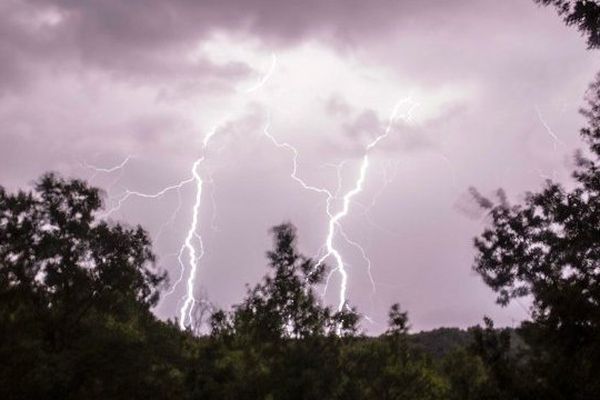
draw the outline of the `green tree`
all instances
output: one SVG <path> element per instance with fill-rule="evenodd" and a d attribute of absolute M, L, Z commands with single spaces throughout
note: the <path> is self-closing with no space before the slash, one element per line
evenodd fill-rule
<path fill-rule="evenodd" d="M 390 307 L 388 314 L 388 322 L 389 328 L 386 334 L 397 336 L 402 335 L 406 335 L 410 327 L 408 323 L 408 312 L 402 311 L 400 306 L 397 302 Z"/>
<path fill-rule="evenodd" d="M 480 357 L 464 348 L 461 347 L 453 350 L 444 357 L 441 364 L 441 370 L 449 385 L 447 392 L 447 400 L 475 400 L 490 399 L 495 398 L 491 395 L 490 385 L 487 372 L 484 364 Z"/>
<path fill-rule="evenodd" d="M 213 361 L 210 366 L 206 365 L 206 359 L 197 361 L 205 363 L 204 373 L 196 376 L 194 391 L 196 398 L 224 398 L 321 399 L 332 398 L 338 377 L 337 364 L 339 347 L 344 338 L 355 336 L 357 329 L 358 315 L 349 307 L 337 312 L 322 304 L 315 293 L 313 287 L 323 282 L 326 267 L 299 253 L 296 246 L 297 237 L 295 228 L 289 223 L 273 227 L 274 249 L 266 253 L 271 273 L 267 274 L 259 284 L 248 290 L 246 298 L 230 312 L 216 311 L 211 318 L 211 339 L 213 346 L 209 358 Z"/>
<path fill-rule="evenodd" d="M 343 347 L 340 357 L 340 364 L 343 376 L 340 386 L 340 398 L 347 399 L 367 399 L 380 400 L 391 399 L 395 400 L 406 399 L 441 399 L 445 398 L 447 388 L 443 379 L 436 371 L 431 361 L 423 352 L 415 350 L 410 344 L 408 334 L 408 313 L 401 310 L 399 304 L 393 304 L 389 311 L 389 327 L 386 333 L 376 338 L 363 338 L 349 342 Z"/>
<path fill-rule="evenodd" d="M 213 324 L 216 332 L 227 332 L 231 330 L 236 333 L 249 335 L 260 340 L 274 340 L 286 338 L 295 338 L 299 339 L 316 336 L 339 334 L 340 335 L 352 335 L 356 333 L 358 318 L 357 314 L 347 306 L 342 310 L 335 312 L 329 306 L 323 306 L 312 288 L 324 282 L 325 264 L 318 264 L 312 259 L 301 255 L 296 248 L 297 235 L 294 226 L 288 223 L 273 227 L 271 231 L 274 237 L 274 249 L 266 253 L 273 275 L 266 275 L 261 283 L 249 290 L 245 300 L 234 308 L 234 312 L 228 315 L 222 312 L 214 315 Z"/>
<path fill-rule="evenodd" d="M 502 195 L 498 205 L 479 196 L 480 205 L 489 209 L 492 224 L 474 241 L 478 252 L 474 268 L 491 288 L 498 293 L 498 302 L 503 305 L 515 298 L 527 296 L 532 300 L 532 322 L 523 325 L 521 332 L 532 350 L 532 363 L 545 391 L 544 398 L 571 399 L 596 399 L 600 391 L 600 340 L 600 234 L 600 75 L 590 87 L 587 98 L 588 105 L 582 112 L 587 118 L 587 126 L 581 130 L 582 137 L 591 147 L 587 157 L 579 153 L 576 158 L 578 167 L 574 173 L 575 187 L 569 190 L 557 183 L 548 181 L 542 191 L 528 193 L 524 204 L 510 205 Z"/>
<path fill-rule="evenodd" d="M 482 361 L 486 368 L 486 383 L 479 388 L 481 396 L 488 399 L 508 400 L 513 399 L 525 399 L 524 391 L 520 384 L 523 372 L 518 368 L 519 366 L 512 353 L 511 338 L 511 331 L 507 328 L 499 330 L 494 328 L 493 321 L 488 317 L 484 317 L 484 327 L 478 326 L 472 329 L 473 341 L 469 347 L 472 353 Z"/>
<path fill-rule="evenodd" d="M 26 398 L 166 398 L 178 392 L 177 382 L 183 382 L 183 372 L 164 357 L 180 358 L 184 337 L 171 325 L 158 322 L 151 312 L 151 307 L 158 301 L 160 288 L 167 276 L 156 267 L 148 236 L 140 227 L 130 228 L 100 220 L 96 216 L 102 205 L 100 191 L 79 180 L 66 180 L 49 173 L 38 181 L 33 192 L 8 193 L 0 187 L 0 359 L 0 398 Z"/>

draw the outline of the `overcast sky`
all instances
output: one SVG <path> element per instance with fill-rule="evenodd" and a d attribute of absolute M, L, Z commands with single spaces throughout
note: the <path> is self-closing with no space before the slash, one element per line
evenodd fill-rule
<path fill-rule="evenodd" d="M 372 149 L 362 191 L 354 196 L 334 240 L 348 271 L 348 300 L 373 321 L 363 321 L 363 329 L 377 333 L 385 327 L 387 307 L 397 301 L 408 311 L 415 331 L 444 325 L 471 326 L 489 314 L 501 325 L 511 325 L 526 317 L 525 304 L 501 308 L 494 303 L 494 295 L 471 270 L 474 254 L 471 239 L 485 227 L 486 219 L 470 199 L 467 188 L 475 185 L 484 195 L 504 187 L 513 201 L 518 201 L 525 190 L 539 188 L 546 177 L 568 182 L 573 149 L 583 146 L 577 134 L 583 119 L 577 114 L 586 88 L 597 70 L 597 53 L 586 51 L 585 41 L 574 29 L 566 27 L 552 9 L 538 8 L 531 0 L 375 1 L 310 0 L 298 1 L 244 0 L 231 1 L 7 0 L 0 2 L 0 184 L 11 190 L 29 185 L 44 171 L 53 170 L 72 177 L 82 177 L 106 189 L 107 208 L 112 211 L 128 191 L 151 194 L 190 178 L 193 161 L 205 156 L 197 171 L 205 182 L 197 229 L 203 239 L 205 254 L 199 263 L 195 293 L 224 308 L 243 298 L 246 283 L 254 284 L 267 271 L 264 253 L 270 246 L 269 227 L 287 220 L 298 226 L 300 250 L 313 257 L 323 253 L 328 226 L 325 194 L 307 190 L 291 177 L 294 157 L 290 147 L 278 147 L 264 132 L 265 126 L 276 141 L 297 148 L 297 176 L 306 183 L 338 195 L 330 204 L 333 214 L 342 209 L 341 197 L 355 186 L 366 144 L 385 131 L 395 106 L 399 112 L 387 136 Z M 178 252 L 190 226 L 196 187 L 193 181 L 157 200 L 131 195 L 108 218 L 145 226 L 154 238 L 161 266 L 169 271 L 173 283 L 179 278 Z M 181 284 L 155 310 L 163 318 L 177 316 L 186 285 Z M 334 272 L 323 300 L 336 308 L 341 276 Z M 353 243 L 360 244 L 371 263 L 372 285 L 364 255 Z M 203 150 L 203 140 L 211 131 L 214 135 Z"/>

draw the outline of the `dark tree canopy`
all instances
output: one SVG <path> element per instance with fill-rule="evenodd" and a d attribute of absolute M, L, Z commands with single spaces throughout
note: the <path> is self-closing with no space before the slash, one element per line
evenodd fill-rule
<path fill-rule="evenodd" d="M 534 301 L 534 318 L 557 328 L 569 326 L 586 331 L 600 328 L 600 172 L 598 168 L 600 153 L 600 116 L 598 111 L 600 106 L 600 80 L 591 85 L 588 97 L 588 106 L 583 112 L 588 118 L 588 126 L 581 131 L 583 137 L 590 145 L 593 153 L 588 157 L 579 154 L 577 158 L 579 167 L 574 174 L 578 185 L 569 191 L 559 184 L 548 181 L 542 191 L 528 193 L 524 205 L 510 205 L 502 195 L 500 203 L 495 205 L 486 199 L 480 199 L 480 204 L 490 210 L 491 226 L 474 242 L 478 251 L 475 269 L 493 289 L 499 293 L 498 301 L 504 305 L 512 298 L 531 295 Z"/>
<path fill-rule="evenodd" d="M 567 25 L 575 25 L 587 38 L 588 48 L 596 48 L 600 47 L 600 5 L 597 1 L 591 0 L 533 0 L 537 3 L 545 5 L 552 5 L 556 7 L 559 13 L 564 19 Z"/>
<path fill-rule="evenodd" d="M 501 191 L 498 205 L 477 195 L 480 205 L 488 209 L 491 220 L 490 226 L 475 241 L 477 252 L 474 268 L 491 288 L 498 293 L 498 302 L 503 305 L 516 298 L 527 296 L 532 302 L 532 321 L 524 324 L 523 329 L 531 347 L 553 355 L 539 356 L 540 371 L 548 371 L 544 384 L 548 393 L 570 394 L 574 398 L 587 398 L 593 393 L 600 394 L 600 379 L 597 372 L 600 366 L 600 172 L 598 165 L 600 159 L 600 75 L 587 92 L 587 106 L 582 112 L 587 118 L 587 126 L 581 130 L 582 137 L 591 146 L 589 154 L 578 153 L 576 157 L 578 167 L 574 173 L 575 188 L 569 189 L 548 180 L 542 191 L 527 193 L 524 204 L 510 205 Z"/>
<path fill-rule="evenodd" d="M 229 355 L 213 365 L 205 366 L 205 374 L 198 374 L 195 383 L 201 398 L 340 399 L 443 399 L 444 387 L 442 381 L 438 380 L 428 364 L 427 358 L 411 350 L 408 343 L 408 315 L 395 304 L 390 310 L 390 330 L 379 339 L 373 340 L 357 335 L 358 314 L 349 308 L 336 312 L 321 303 L 313 292 L 313 286 L 323 282 L 325 267 L 302 255 L 296 250 L 296 230 L 290 223 L 273 227 L 274 248 L 267 253 L 271 274 L 266 275 L 260 284 L 249 290 L 245 299 L 230 312 L 218 311 L 212 315 L 212 339 L 221 346 L 219 352 Z M 226 387 L 213 384 L 222 376 L 230 376 L 235 383 Z"/>
<path fill-rule="evenodd" d="M 219 311 L 212 317 L 213 334 L 233 332 L 255 335 L 265 339 L 296 338 L 335 334 L 352 335 L 357 331 L 358 315 L 347 306 L 345 310 L 334 312 L 329 306 L 323 306 L 314 291 L 313 286 L 324 282 L 325 264 L 318 265 L 315 261 L 300 254 L 296 247 L 296 231 L 294 226 L 288 223 L 273 227 L 271 231 L 274 239 L 274 249 L 266 253 L 273 275 L 266 275 L 261 283 L 250 289 L 244 302 L 234 307 L 234 313 L 228 314 Z"/>
<path fill-rule="evenodd" d="M 230 312 L 216 311 L 211 316 L 211 335 L 195 337 L 189 332 L 180 332 L 174 323 L 157 320 L 150 310 L 157 300 L 165 275 L 157 270 L 147 234 L 140 227 L 130 228 L 100 220 L 96 216 L 102 205 L 100 191 L 79 180 L 66 180 L 49 173 L 40 179 L 32 192 L 9 193 L 0 188 L 0 358 L 0 399 L 246 399 L 443 399 L 447 390 L 444 377 L 437 372 L 424 352 L 413 350 L 409 343 L 407 314 L 396 305 L 390 309 L 390 330 L 380 338 L 368 338 L 357 334 L 359 315 L 347 305 L 342 312 L 322 305 L 313 288 L 324 280 L 325 267 L 299 253 L 296 247 L 296 230 L 290 223 L 273 227 L 274 247 L 267 254 L 270 271 L 261 282 L 249 290 L 245 299 Z"/>
<path fill-rule="evenodd" d="M 126 302 L 134 302 L 148 309 L 158 301 L 158 287 L 166 277 L 154 268 L 154 259 L 149 238 L 141 227 L 131 229 L 97 220 L 96 215 L 102 204 L 99 190 L 79 180 L 67 181 L 52 174 L 47 174 L 41 178 L 35 187 L 35 192 L 9 194 L 0 188 L 0 286 L 3 296 L 28 296 L 38 313 L 61 317 L 65 321 L 81 318 L 81 314 L 91 307 L 102 309 L 106 304 L 126 306 Z"/>
<path fill-rule="evenodd" d="M 48 173 L 38 181 L 33 192 L 8 193 L 0 187 L 0 359 L 0 398 L 116 398 L 129 392 L 132 396 L 153 391 L 160 397 L 160 388 L 173 382 L 169 380 L 149 382 L 156 377 L 147 371 L 152 367 L 150 352 L 160 348 L 143 350 L 143 344 L 153 343 L 151 334 L 141 334 L 147 327 L 157 323 L 149 310 L 158 300 L 159 287 L 166 277 L 154 267 L 154 257 L 147 234 L 139 227 L 133 229 L 95 219 L 102 204 L 100 191 L 79 180 L 66 180 Z"/>
<path fill-rule="evenodd" d="M 399 304 L 395 302 L 390 308 L 388 315 L 388 324 L 390 328 L 388 330 L 388 334 L 396 335 L 401 334 L 407 334 L 409 329 L 408 318 L 408 312 L 402 311 Z"/>

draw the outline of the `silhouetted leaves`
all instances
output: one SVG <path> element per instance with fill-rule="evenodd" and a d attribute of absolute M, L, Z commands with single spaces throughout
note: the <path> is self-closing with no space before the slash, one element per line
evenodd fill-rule
<path fill-rule="evenodd" d="M 172 386 L 169 392 L 178 392 L 173 380 L 182 379 L 181 373 L 159 361 L 164 353 L 161 333 L 174 330 L 172 326 L 157 323 L 149 309 L 156 303 L 165 274 L 155 269 L 149 238 L 141 228 L 128 228 L 96 219 L 96 214 L 102 204 L 100 191 L 79 180 L 65 180 L 53 174 L 46 174 L 38 181 L 33 192 L 10 194 L 0 188 L 0 359 L 0 398 L 117 398 L 150 396 L 167 398 L 166 387 Z"/>
<path fill-rule="evenodd" d="M 537 3 L 545 5 L 551 5 L 555 6 L 558 12 L 564 19 L 567 25 L 575 25 L 587 38 L 588 48 L 596 48 L 600 47 L 600 6 L 595 0 L 533 0 Z"/>
<path fill-rule="evenodd" d="M 531 300 L 532 322 L 523 325 L 522 334 L 531 350 L 528 357 L 536 383 L 537 396 L 545 397 L 586 399 L 600 393 L 600 379 L 597 372 L 600 368 L 600 260 L 600 172 L 598 165 L 600 154 L 600 84 L 598 79 L 588 90 L 588 107 L 581 112 L 588 118 L 588 125 L 580 132 L 592 150 L 590 156 L 577 155 L 578 167 L 574 174 L 577 185 L 570 190 L 549 180 L 542 191 L 528 193 L 523 204 L 509 205 L 505 198 L 490 208 L 491 225 L 474 241 L 478 251 L 474 268 L 491 288 L 498 293 L 498 302 L 504 306 L 513 299 L 526 296 Z"/>

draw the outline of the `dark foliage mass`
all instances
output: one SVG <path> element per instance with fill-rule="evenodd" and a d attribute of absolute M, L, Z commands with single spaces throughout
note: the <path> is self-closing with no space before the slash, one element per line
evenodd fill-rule
<path fill-rule="evenodd" d="M 407 314 L 397 304 L 390 309 L 390 330 L 380 338 L 367 338 L 358 334 L 359 315 L 348 306 L 341 312 L 321 304 L 312 288 L 323 281 L 325 268 L 296 251 L 296 230 L 288 223 L 273 228 L 274 248 L 267 253 L 270 271 L 259 284 L 249 290 L 244 300 L 230 311 L 213 311 L 209 319 L 209 333 L 199 336 L 179 331 L 174 323 L 159 321 L 151 312 L 166 276 L 156 268 L 147 234 L 141 229 L 108 223 L 96 217 L 102 205 L 100 191 L 79 180 L 66 180 L 49 173 L 39 180 L 33 192 L 12 194 L 0 189 L 0 388 L 0 399 L 146 399 L 150 398 L 209 399 L 440 398 L 446 389 L 445 382 L 425 353 L 409 347 Z"/>
<path fill-rule="evenodd" d="M 589 154 L 578 153 L 576 157 L 578 167 L 573 174 L 576 184 L 574 188 L 568 190 L 559 184 L 548 181 L 542 191 L 527 194 L 524 204 L 510 205 L 503 194 L 495 205 L 487 200 L 481 202 L 489 211 L 491 226 L 474 242 L 478 251 L 475 268 L 489 286 L 498 293 L 498 302 L 504 305 L 513 299 L 526 296 L 532 299 L 532 321 L 522 324 L 521 334 L 531 351 L 522 372 L 535 375 L 536 390 L 547 398 L 553 394 L 560 396 L 555 398 L 597 398 L 600 391 L 600 287 L 600 74 L 587 93 L 587 106 L 581 111 L 587 119 L 587 125 L 580 133 L 590 148 Z"/>
<path fill-rule="evenodd" d="M 359 314 L 348 306 L 340 312 L 323 305 L 312 289 L 323 281 L 325 268 L 299 253 L 296 247 L 296 231 L 290 223 L 272 228 L 274 247 L 267 254 L 270 271 L 259 284 L 249 289 L 244 300 L 230 311 L 214 310 L 208 320 L 209 331 L 201 336 L 179 331 L 174 323 L 158 321 L 150 310 L 166 277 L 156 269 L 147 234 L 140 227 L 132 229 L 96 219 L 101 204 L 99 191 L 78 180 L 67 181 L 52 174 L 42 177 L 33 192 L 10 194 L 0 190 L 0 341 L 0 397 L 4 399 L 155 399 L 533 399 L 542 394 L 548 398 L 588 398 L 594 390 L 594 340 L 579 331 L 558 333 L 559 329 L 537 319 L 516 330 L 495 330 L 491 321 L 467 331 L 449 328 L 409 335 L 408 313 L 395 304 L 389 310 L 389 329 L 380 337 L 368 337 L 359 333 Z M 563 396 L 559 380 L 547 380 L 572 363 L 561 350 L 573 340 L 584 347 L 577 349 L 579 368 L 573 372 L 579 397 Z M 580 294 L 570 291 L 563 295 L 570 299 Z M 482 249 L 477 269 L 486 257 Z M 488 281 L 491 272 L 480 271 Z"/>
<path fill-rule="evenodd" d="M 99 191 L 78 180 L 66 181 L 50 173 L 40 179 L 33 193 L 8 194 L 0 187 L 0 360 L 0 398 L 42 399 L 47 398 L 123 397 L 130 385 L 135 384 L 138 391 L 149 395 L 157 391 L 166 391 L 172 380 L 164 371 L 161 337 L 174 329 L 156 321 L 149 309 L 158 299 L 158 290 L 166 276 L 154 269 L 149 239 L 141 228 L 131 229 L 96 220 L 94 215 L 101 205 Z"/>
<path fill-rule="evenodd" d="M 488 317 L 483 325 L 464 331 L 450 327 L 410 335 L 408 313 L 395 304 L 389 309 L 389 329 L 377 338 L 360 334 L 359 313 L 347 304 L 340 312 L 322 304 L 313 289 L 324 281 L 325 267 L 302 255 L 296 248 L 296 231 L 290 223 L 273 227 L 273 249 L 267 253 L 269 272 L 259 284 L 249 289 L 243 301 L 229 310 L 211 310 L 205 334 L 180 331 L 173 321 L 160 321 L 151 313 L 167 277 L 156 266 L 149 238 L 144 230 L 106 222 L 98 217 L 103 204 L 100 191 L 79 180 L 66 180 L 50 173 L 40 178 L 32 192 L 9 193 L 0 188 L 0 399 L 323 399 L 600 400 L 600 74 L 590 87 L 582 113 L 588 121 L 580 132 L 590 151 L 578 154 L 573 187 L 568 189 L 549 180 L 541 191 L 528 193 L 523 204 L 512 205 L 501 190 L 495 202 L 471 190 L 481 207 L 488 211 L 489 225 L 475 241 L 476 255 L 474 269 L 497 295 L 501 306 L 525 296 L 531 303 L 531 319 L 515 329 L 497 329 Z M 556 6 L 569 24 L 575 24 L 588 38 L 589 47 L 600 47 L 599 5 L 591 1 L 535 0 Z"/>

